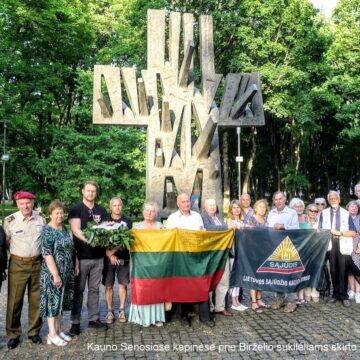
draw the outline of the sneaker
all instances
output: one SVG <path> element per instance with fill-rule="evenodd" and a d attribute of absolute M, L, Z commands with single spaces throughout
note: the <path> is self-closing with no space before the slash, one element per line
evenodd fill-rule
<path fill-rule="evenodd" d="M 155 325 L 158 327 L 162 327 L 163 326 L 163 322 L 161 321 L 156 321 Z"/>
<path fill-rule="evenodd" d="M 348 292 L 349 301 L 350 300 L 355 299 L 355 292 L 354 291 L 350 289 Z"/>
<path fill-rule="evenodd" d="M 107 324 L 111 324 L 115 321 L 115 317 L 113 312 L 111 311 L 109 311 L 106 316 L 105 320 Z"/>
<path fill-rule="evenodd" d="M 98 319 L 99 320 L 94 321 L 90 321 L 88 327 L 90 328 L 94 328 L 100 330 L 104 330 L 104 331 L 108 329 L 107 325 L 103 323 Z"/>
<path fill-rule="evenodd" d="M 72 324 L 70 329 L 69 331 L 69 335 L 72 337 L 80 335 L 80 324 Z"/>
<path fill-rule="evenodd" d="M 354 297 L 355 299 L 355 303 L 359 304 L 360 302 L 360 293 L 355 293 Z"/>
<path fill-rule="evenodd" d="M 125 314 L 125 311 L 123 310 L 122 309 L 119 313 L 118 320 L 119 318 L 119 322 L 124 323 L 127 321 Z"/>
<path fill-rule="evenodd" d="M 232 309 L 237 311 L 241 311 L 241 312 L 246 310 L 249 308 L 241 304 L 237 306 L 236 305 L 232 305 L 231 308 Z"/>

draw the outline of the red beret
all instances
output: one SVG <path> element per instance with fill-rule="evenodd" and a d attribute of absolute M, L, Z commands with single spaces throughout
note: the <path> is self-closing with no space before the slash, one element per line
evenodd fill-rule
<path fill-rule="evenodd" d="M 26 199 L 35 199 L 36 197 L 33 193 L 24 191 L 18 191 L 13 195 L 13 199 L 15 200 Z"/>

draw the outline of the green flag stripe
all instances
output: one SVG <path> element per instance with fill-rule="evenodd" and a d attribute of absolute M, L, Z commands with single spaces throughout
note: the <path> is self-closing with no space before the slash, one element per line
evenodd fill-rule
<path fill-rule="evenodd" d="M 135 253 L 131 253 L 132 269 L 132 278 L 151 278 L 174 277 L 189 277 L 209 275 L 214 274 L 217 268 L 224 269 L 229 250 L 230 249 L 225 250 L 211 251 L 198 253 L 180 252 L 151 252 L 147 253 L 141 252 Z"/>

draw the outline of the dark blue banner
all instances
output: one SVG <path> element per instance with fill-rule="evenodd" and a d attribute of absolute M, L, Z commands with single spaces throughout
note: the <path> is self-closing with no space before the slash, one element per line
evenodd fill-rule
<path fill-rule="evenodd" d="M 231 275 L 231 286 L 267 291 L 280 292 L 295 292 L 306 287 L 316 287 L 319 281 L 321 270 L 323 264 L 330 239 L 330 230 L 319 231 L 315 230 L 275 230 L 268 228 L 255 228 L 236 231 L 235 242 L 235 257 Z"/>

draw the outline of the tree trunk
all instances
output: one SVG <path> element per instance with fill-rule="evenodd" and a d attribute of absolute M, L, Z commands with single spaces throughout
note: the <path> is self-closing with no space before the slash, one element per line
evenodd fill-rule
<path fill-rule="evenodd" d="M 254 163 L 254 162 L 256 155 L 256 141 L 257 131 L 255 127 L 252 127 L 251 131 L 251 135 L 250 135 L 252 147 L 251 148 L 251 153 L 246 165 L 246 170 L 245 177 L 243 182 L 242 193 L 249 193 L 250 187 L 250 178 Z"/>
<path fill-rule="evenodd" d="M 223 211 L 224 215 L 227 215 L 229 206 L 230 204 L 230 190 L 229 169 L 229 161 L 228 152 L 229 148 L 228 139 L 228 131 L 224 131 L 223 136 L 222 152 L 223 158 L 223 187 L 224 191 L 223 198 Z"/>

